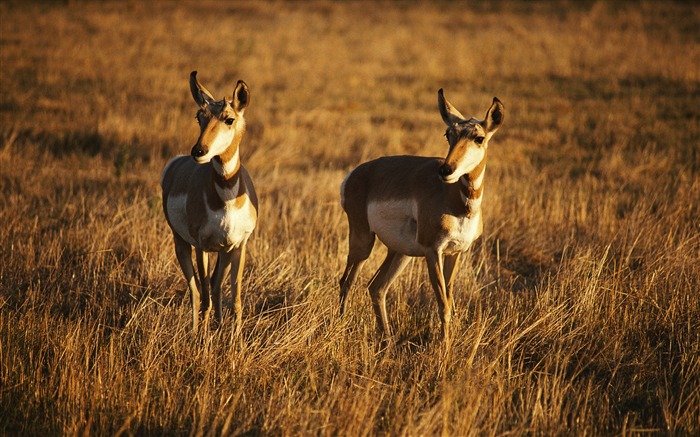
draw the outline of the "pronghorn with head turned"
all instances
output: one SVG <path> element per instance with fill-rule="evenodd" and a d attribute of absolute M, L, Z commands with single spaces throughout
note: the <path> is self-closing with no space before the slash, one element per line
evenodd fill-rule
<path fill-rule="evenodd" d="M 349 224 L 349 251 L 345 270 L 340 281 L 340 313 L 344 313 L 347 296 L 362 266 L 371 253 L 376 235 L 388 248 L 385 260 L 370 281 L 369 290 L 380 336 L 383 342 L 392 340 L 386 309 L 386 296 L 389 286 L 406 265 L 410 257 L 424 257 L 427 262 L 429 277 L 437 299 L 442 325 L 442 336 L 449 345 L 449 330 L 453 306 L 453 282 L 460 257 L 481 234 L 483 228 L 481 207 L 488 141 L 504 121 L 504 105 L 495 97 L 483 121 L 467 119 L 446 100 L 441 88 L 438 92 L 438 105 L 442 118 L 447 126 L 446 135 L 450 148 L 445 159 L 413 156 L 390 156 L 363 163 L 348 174 L 341 185 L 341 204 L 347 215 Z"/>
<path fill-rule="evenodd" d="M 163 207 L 167 221 L 172 230 L 177 258 L 188 284 L 193 309 L 192 316 L 193 329 L 197 327 L 200 311 L 205 318 L 209 313 L 211 289 L 215 321 L 220 324 L 222 312 L 221 297 L 223 280 L 231 271 L 231 284 L 235 317 L 235 332 L 240 333 L 242 321 L 241 284 L 247 240 L 255 228 L 258 215 L 258 199 L 250 176 L 240 162 L 239 146 L 245 130 L 244 110 L 249 105 L 250 95 L 246 83 L 239 80 L 231 98 L 216 100 L 209 91 L 200 84 L 196 76 L 197 72 L 193 71 L 190 76 L 190 90 L 195 101 L 200 108 L 195 116 L 201 130 L 198 138 L 189 155 L 176 156 L 166 165 L 161 180 Z M 210 251 L 218 253 L 216 266 L 211 277 L 208 261 Z M 192 246 L 195 250 L 199 277 L 195 275 L 192 259 Z"/>

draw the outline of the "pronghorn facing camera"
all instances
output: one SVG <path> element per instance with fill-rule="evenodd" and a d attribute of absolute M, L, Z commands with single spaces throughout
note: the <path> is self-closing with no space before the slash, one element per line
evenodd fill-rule
<path fill-rule="evenodd" d="M 193 329 L 197 327 L 200 311 L 204 317 L 208 316 L 210 305 L 210 286 L 216 323 L 220 323 L 222 314 L 221 296 L 223 280 L 230 273 L 235 319 L 235 332 L 240 333 L 242 321 L 241 284 L 246 244 L 256 225 L 258 214 L 258 201 L 251 178 L 240 162 L 239 147 L 245 128 L 244 111 L 250 100 L 248 88 L 244 81 L 238 81 L 231 98 L 216 100 L 209 91 L 200 84 L 195 71 L 190 74 L 190 91 L 199 108 L 196 118 L 200 128 L 199 138 L 191 151 L 191 155 L 181 155 L 172 159 L 164 169 L 161 182 L 164 213 L 173 233 L 177 259 L 187 281 L 193 309 L 192 316 Z M 211 277 L 208 262 L 210 252 L 218 252 L 216 267 Z M 195 275 L 192 259 L 192 246 L 196 253 L 198 276 Z"/>
<path fill-rule="evenodd" d="M 344 313 L 347 296 L 362 266 L 371 253 L 376 236 L 388 247 L 386 258 L 369 283 L 369 290 L 380 336 L 383 342 L 390 341 L 391 337 L 386 308 L 386 297 L 389 286 L 406 265 L 410 257 L 424 257 L 427 262 L 429 277 L 437 299 L 444 340 L 449 344 L 450 339 L 449 330 L 453 306 L 453 282 L 460 257 L 481 234 L 483 229 L 481 206 L 487 149 L 490 138 L 503 123 L 504 105 L 495 97 L 483 121 L 467 119 L 448 102 L 441 88 L 438 92 L 438 105 L 442 118 L 447 126 L 446 135 L 450 148 L 445 159 L 413 156 L 394 156 L 384 157 L 361 164 L 348 174 L 341 185 L 341 204 L 347 215 L 349 224 L 349 250 L 346 268 L 340 280 L 340 313 Z"/>

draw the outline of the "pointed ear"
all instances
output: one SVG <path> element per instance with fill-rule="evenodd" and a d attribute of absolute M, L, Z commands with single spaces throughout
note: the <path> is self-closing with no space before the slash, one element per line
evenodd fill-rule
<path fill-rule="evenodd" d="M 205 87 L 201 85 L 197 79 L 197 71 L 192 71 L 190 77 L 190 89 L 193 97 L 198 106 L 202 107 L 206 105 L 215 100 L 211 94 Z"/>
<path fill-rule="evenodd" d="M 250 95 L 247 84 L 243 81 L 239 80 L 234 90 L 233 95 L 233 101 L 232 103 L 235 111 L 241 112 L 248 106 L 250 99 Z"/>
<path fill-rule="evenodd" d="M 438 92 L 438 106 L 442 117 L 444 122 L 449 126 L 451 126 L 459 122 L 464 121 L 464 116 L 446 100 L 443 93 L 442 87 Z"/>
<path fill-rule="evenodd" d="M 485 119 L 482 124 L 485 128 L 486 132 L 491 133 L 495 132 L 503 123 L 504 117 L 504 106 L 498 98 L 494 97 L 493 102 L 491 106 L 487 112 Z"/>

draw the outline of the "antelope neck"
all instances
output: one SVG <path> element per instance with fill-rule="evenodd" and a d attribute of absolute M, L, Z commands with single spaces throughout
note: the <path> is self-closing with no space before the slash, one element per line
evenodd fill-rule
<path fill-rule="evenodd" d="M 238 149 L 236 145 L 234 153 L 228 151 L 233 147 L 231 147 L 222 154 L 214 157 L 211 162 L 215 173 L 218 179 L 229 180 L 237 177 L 240 167 L 240 161 Z"/>
<path fill-rule="evenodd" d="M 480 205 L 483 192 L 483 182 L 486 164 L 486 156 L 485 154 L 482 160 L 471 172 L 460 177 L 458 185 L 461 199 L 468 207 L 468 211 L 475 211 Z"/>
<path fill-rule="evenodd" d="M 233 200 L 237 198 L 241 187 L 240 180 L 240 162 L 237 149 L 235 153 L 227 162 L 223 160 L 224 155 L 216 156 L 212 159 L 212 163 L 215 186 L 215 189 L 220 199 L 225 202 Z"/>

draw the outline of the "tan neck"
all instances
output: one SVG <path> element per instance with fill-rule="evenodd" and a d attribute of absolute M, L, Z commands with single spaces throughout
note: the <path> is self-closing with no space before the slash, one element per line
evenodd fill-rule
<path fill-rule="evenodd" d="M 460 194 L 460 198 L 463 204 L 467 207 L 467 211 L 471 214 L 475 213 L 480 207 L 483 194 L 485 169 L 486 167 L 486 156 L 485 154 L 482 160 L 475 169 L 461 177 L 457 184 L 459 186 Z"/>
<path fill-rule="evenodd" d="M 212 159 L 213 168 L 217 175 L 226 179 L 230 179 L 236 176 L 239 170 L 240 166 L 239 146 L 242 135 L 236 135 L 227 149 L 222 154 L 217 156 Z"/>

